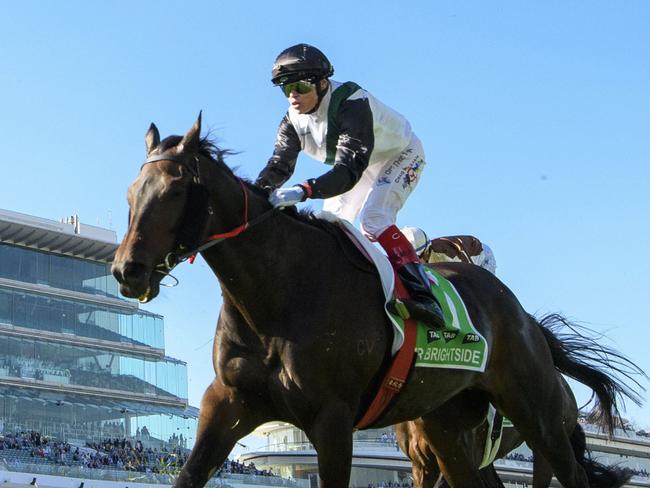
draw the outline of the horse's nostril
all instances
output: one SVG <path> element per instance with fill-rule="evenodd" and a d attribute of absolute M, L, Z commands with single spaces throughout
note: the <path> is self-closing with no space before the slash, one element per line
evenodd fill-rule
<path fill-rule="evenodd" d="M 128 281 L 140 278 L 144 275 L 146 271 L 146 267 L 144 264 L 130 261 L 122 264 L 121 266 L 113 266 L 113 274 L 119 282 L 128 282 Z"/>

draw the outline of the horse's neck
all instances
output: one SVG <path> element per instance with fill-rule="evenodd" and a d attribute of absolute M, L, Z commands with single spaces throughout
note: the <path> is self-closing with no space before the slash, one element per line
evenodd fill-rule
<path fill-rule="evenodd" d="M 270 217 L 250 228 L 240 235 L 222 242 L 202 254 L 218 279 L 222 290 L 250 323 L 264 323 L 268 317 L 280 317 L 283 312 L 298 295 L 294 290 L 296 278 L 300 278 L 300 273 L 309 273 L 309 267 L 314 263 L 308 252 L 316 229 L 305 229 L 306 225 L 278 212 L 274 212 Z"/>

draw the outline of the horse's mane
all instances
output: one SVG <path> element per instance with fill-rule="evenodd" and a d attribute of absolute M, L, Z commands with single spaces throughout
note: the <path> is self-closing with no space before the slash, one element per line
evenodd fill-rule
<path fill-rule="evenodd" d="M 234 154 L 234 151 L 220 148 L 217 144 L 216 140 L 208 134 L 202 138 L 199 143 L 199 154 L 210 159 L 217 163 L 225 164 L 224 157 L 230 154 Z M 183 137 L 178 135 L 170 135 L 161 141 L 157 149 L 157 153 L 162 153 L 178 145 L 182 141 Z"/>
<path fill-rule="evenodd" d="M 229 174 L 244 182 L 247 188 L 250 192 L 263 198 L 268 200 L 269 193 L 247 178 L 238 176 L 233 169 L 228 166 L 225 161 L 225 157 L 238 153 L 228 149 L 224 149 L 219 146 L 215 138 L 209 134 L 201 138 L 198 151 L 200 155 L 208 158 Z M 287 207 L 282 210 L 284 214 L 304 223 L 310 225 L 315 226 L 329 232 L 341 233 L 337 225 L 316 216 L 311 209 L 297 210 L 296 207 Z M 159 145 L 159 151 L 162 152 L 179 144 L 183 140 L 181 136 L 173 135 L 165 138 Z"/>
<path fill-rule="evenodd" d="M 343 251 L 351 262 L 360 269 L 366 272 L 374 272 L 374 268 L 363 258 L 338 225 L 315 215 L 311 209 L 298 210 L 295 206 L 282 208 L 282 213 L 287 216 L 300 222 L 319 229 L 333 236 L 339 243 Z M 200 139 L 198 153 L 210 160 L 223 171 L 244 183 L 247 190 L 263 199 L 268 200 L 269 194 L 265 189 L 261 188 L 247 178 L 238 176 L 225 162 L 225 157 L 237 153 L 230 150 L 220 148 L 215 140 L 209 134 Z M 179 136 L 170 136 L 160 143 L 161 151 L 174 147 L 183 139 Z"/>

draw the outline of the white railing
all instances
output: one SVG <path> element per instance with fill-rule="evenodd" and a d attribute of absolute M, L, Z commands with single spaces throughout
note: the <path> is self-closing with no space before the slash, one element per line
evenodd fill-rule
<path fill-rule="evenodd" d="M 167 485 L 173 485 L 176 474 L 150 473 L 112 469 L 87 468 L 82 466 L 68 466 L 45 463 L 9 462 L 3 459 L 0 462 L 0 469 L 13 472 L 29 473 L 35 475 L 40 474 L 73 478 L 136 483 L 143 483 Z M 250 474 L 222 473 L 216 475 L 205 485 L 209 488 L 214 488 L 227 486 L 231 483 L 274 487 L 309 488 L 309 480 L 299 480 L 287 479 L 276 476 L 267 476 Z"/>

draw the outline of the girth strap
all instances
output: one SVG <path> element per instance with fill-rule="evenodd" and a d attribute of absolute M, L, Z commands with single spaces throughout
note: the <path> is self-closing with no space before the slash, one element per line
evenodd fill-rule
<path fill-rule="evenodd" d="M 355 425 L 355 429 L 362 429 L 367 428 L 377 421 L 387 408 L 393 399 L 401 390 L 405 383 L 414 362 L 415 350 L 417 331 L 417 323 L 413 318 L 404 320 L 405 326 L 405 335 L 404 342 L 394 359 L 383 379 L 380 388 L 365 414 Z M 399 277 L 395 273 L 395 297 L 402 300 L 405 300 L 410 298 Z"/>

